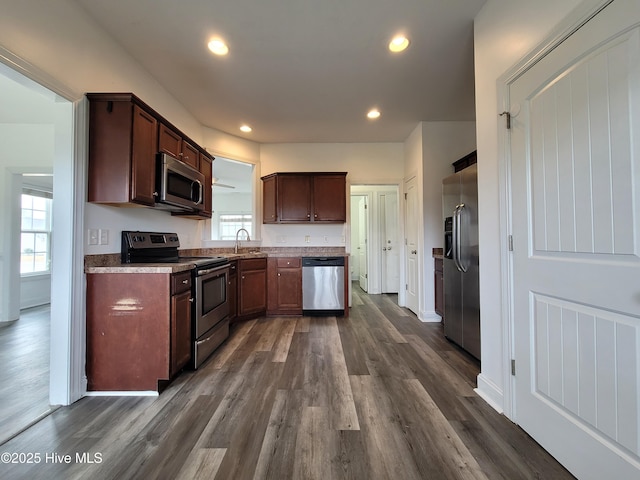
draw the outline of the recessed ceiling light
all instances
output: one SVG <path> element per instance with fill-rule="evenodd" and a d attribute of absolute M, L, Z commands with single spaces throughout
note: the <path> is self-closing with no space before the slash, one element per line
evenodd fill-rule
<path fill-rule="evenodd" d="M 375 119 L 379 118 L 381 114 L 379 110 L 377 109 L 372 109 L 367 113 L 367 117 L 370 119 Z"/>
<path fill-rule="evenodd" d="M 211 40 L 208 44 L 208 49 L 215 54 L 220 56 L 228 54 L 229 50 L 228 46 L 226 44 L 223 40 L 215 38 Z"/>
<path fill-rule="evenodd" d="M 403 35 L 396 35 L 391 41 L 388 48 L 392 52 L 396 53 L 401 52 L 406 49 L 409 45 L 409 40 Z"/>
<path fill-rule="evenodd" d="M 240 127 L 240 130 L 243 132 L 248 133 L 252 131 L 252 128 L 249 126 L 245 124 Z"/>

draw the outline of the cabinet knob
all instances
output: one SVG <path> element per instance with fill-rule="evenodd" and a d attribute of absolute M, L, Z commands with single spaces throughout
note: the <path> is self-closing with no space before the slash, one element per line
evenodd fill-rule
<path fill-rule="evenodd" d="M 279 277 L 282 275 L 279 273 L 276 275 Z"/>
<path fill-rule="evenodd" d="M 189 301 L 189 302 L 193 303 L 194 302 L 194 298 L 190 298 Z"/>
<path fill-rule="evenodd" d="M 182 284 L 186 284 L 185 285 L 189 283 L 189 280 L 186 279 L 182 281 Z"/>

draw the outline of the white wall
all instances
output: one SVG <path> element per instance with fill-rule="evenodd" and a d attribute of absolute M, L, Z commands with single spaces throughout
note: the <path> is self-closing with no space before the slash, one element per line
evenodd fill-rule
<path fill-rule="evenodd" d="M 434 276 L 434 264 L 432 254 L 433 248 L 444 248 L 443 241 L 444 234 L 442 204 L 442 179 L 454 172 L 452 163 L 470 153 L 476 149 L 475 122 L 424 122 L 423 127 L 423 184 L 422 191 L 424 243 L 422 264 L 424 275 L 424 302 L 421 309 L 423 319 L 439 321 L 440 317 L 435 311 Z"/>
<path fill-rule="evenodd" d="M 508 233 L 500 230 L 500 196 L 506 186 L 499 183 L 500 165 L 504 146 L 498 142 L 498 128 L 504 128 L 504 119 L 499 117 L 501 101 L 497 94 L 497 80 L 549 36 L 567 15 L 575 8 L 585 8 L 602 2 L 598 0 L 539 0 L 535 2 L 523 0 L 488 0 L 476 18 L 474 26 L 475 56 L 475 72 L 479 199 L 480 291 L 481 313 L 482 371 L 478 379 L 478 392 L 499 410 L 504 409 L 509 414 L 510 406 L 504 396 L 505 385 L 509 378 L 508 367 L 505 363 L 505 345 L 507 340 L 504 335 L 508 327 L 501 308 L 503 300 L 501 289 L 501 246 Z"/>

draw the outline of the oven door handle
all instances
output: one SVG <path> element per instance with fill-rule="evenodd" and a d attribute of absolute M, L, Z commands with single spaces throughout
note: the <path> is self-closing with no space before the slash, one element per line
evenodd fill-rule
<path fill-rule="evenodd" d="M 212 274 L 218 272 L 219 272 L 219 275 L 214 276 L 213 278 L 224 275 L 225 273 L 225 268 L 227 267 L 215 267 L 215 268 L 199 270 L 196 275 L 199 277 Z"/>

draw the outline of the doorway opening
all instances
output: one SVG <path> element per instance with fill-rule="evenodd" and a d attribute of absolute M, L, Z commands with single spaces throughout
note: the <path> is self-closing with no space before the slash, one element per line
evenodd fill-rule
<path fill-rule="evenodd" d="M 400 293 L 400 263 L 401 257 L 399 195 L 397 185 L 351 185 L 351 234 L 350 279 L 363 291 L 370 294 L 380 294 L 385 293 L 396 294 Z"/>
<path fill-rule="evenodd" d="M 74 104 L 0 62 L 0 141 L 3 147 L 0 157 L 0 195 L 3 207 L 0 211 L 0 348 L 3 369 L 0 373 L 0 444 L 26 428 L 53 410 L 52 404 L 69 403 L 69 397 L 69 383 L 55 380 L 68 378 L 70 370 L 68 334 L 71 328 L 71 283 L 66 281 L 73 270 L 73 229 L 76 224 L 73 213 L 74 189 L 73 148 Z M 60 192 L 60 202 L 53 203 L 53 191 Z M 64 395 L 57 394 L 64 389 Z"/>

